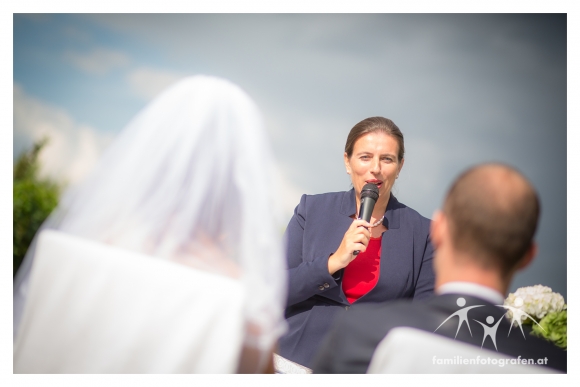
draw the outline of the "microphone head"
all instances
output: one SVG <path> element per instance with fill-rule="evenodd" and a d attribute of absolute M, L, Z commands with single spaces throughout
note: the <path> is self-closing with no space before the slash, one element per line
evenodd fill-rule
<path fill-rule="evenodd" d="M 379 192 L 378 187 L 374 184 L 370 183 L 366 183 L 363 187 L 361 191 L 361 200 L 366 197 L 371 198 L 376 201 L 377 200 L 379 196 Z"/>

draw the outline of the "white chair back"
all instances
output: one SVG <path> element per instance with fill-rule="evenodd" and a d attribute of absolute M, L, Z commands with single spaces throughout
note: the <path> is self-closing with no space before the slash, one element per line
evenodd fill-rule
<path fill-rule="evenodd" d="M 428 373 L 463 374 L 467 373 L 490 374 L 519 373 L 559 373 L 549 368 L 533 365 L 518 363 L 518 360 L 500 353 L 481 348 L 432 333 L 408 327 L 400 327 L 392 330 L 387 335 L 379 344 L 374 353 L 367 373 L 381 374 L 386 373 Z"/>
<path fill-rule="evenodd" d="M 236 373 L 243 339 L 242 305 L 244 298 L 243 288 L 236 280 L 204 272 L 185 266 L 50 230 L 45 230 L 39 236 L 27 300 L 20 329 L 14 345 L 14 373 Z"/>

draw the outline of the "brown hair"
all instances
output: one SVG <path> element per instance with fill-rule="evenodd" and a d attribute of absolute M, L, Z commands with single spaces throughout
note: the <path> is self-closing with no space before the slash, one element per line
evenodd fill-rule
<path fill-rule="evenodd" d="M 348 158 L 352 156 L 354 145 L 359 138 L 371 132 L 380 131 L 395 138 L 398 143 L 398 161 L 400 162 L 404 157 L 404 138 L 402 133 L 395 123 L 391 120 L 383 117 L 370 117 L 359 122 L 350 130 L 345 147 L 345 152 Z"/>
<path fill-rule="evenodd" d="M 512 272 L 531 246 L 537 226 L 540 210 L 539 200 L 535 189 L 523 175 L 512 167 L 500 164 L 487 164 L 471 168 L 465 172 L 454 182 L 445 199 L 443 211 L 448 218 L 452 242 L 456 249 L 465 253 L 482 267 L 499 269 L 503 277 Z"/>

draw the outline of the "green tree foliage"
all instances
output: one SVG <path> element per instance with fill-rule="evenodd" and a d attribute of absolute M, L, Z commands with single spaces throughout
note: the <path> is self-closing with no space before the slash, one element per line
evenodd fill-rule
<path fill-rule="evenodd" d="M 56 206 L 60 197 L 61 188 L 59 184 L 49 179 L 43 179 L 38 176 L 40 166 L 38 156 L 43 147 L 47 144 L 48 140 L 44 139 L 33 145 L 32 149 L 21 154 L 14 165 L 13 178 L 13 275 L 15 275 L 35 234 L 42 223 Z"/>

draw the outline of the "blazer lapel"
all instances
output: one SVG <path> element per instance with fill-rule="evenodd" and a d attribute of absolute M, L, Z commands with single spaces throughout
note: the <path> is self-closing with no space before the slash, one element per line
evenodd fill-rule
<path fill-rule="evenodd" d="M 334 215 L 332 237 L 333 241 L 328 244 L 328 250 L 323 254 L 331 255 L 340 244 L 345 233 L 352 223 L 353 222 L 352 215 L 356 214 L 356 202 L 354 189 L 349 190 L 351 191 L 344 192 L 338 213 L 338 216 Z M 337 281 L 339 286 L 329 290 L 319 297 L 331 300 L 344 305 L 350 305 L 342 289 L 342 277 L 344 270 L 340 269 L 334 276 Z"/>
<path fill-rule="evenodd" d="M 385 213 L 383 224 L 387 229 L 382 235 L 380 268 L 378 281 L 374 288 L 360 298 L 366 301 L 374 301 L 375 296 L 377 301 L 383 301 L 398 298 L 402 298 L 410 295 L 412 291 L 413 267 L 413 244 L 412 235 L 407 235 L 400 227 L 400 208 L 404 207 L 391 193 Z M 352 195 L 343 199 L 342 213 L 356 214 L 356 203 L 353 189 Z M 343 292 L 341 288 L 341 295 L 346 299 Z"/>

